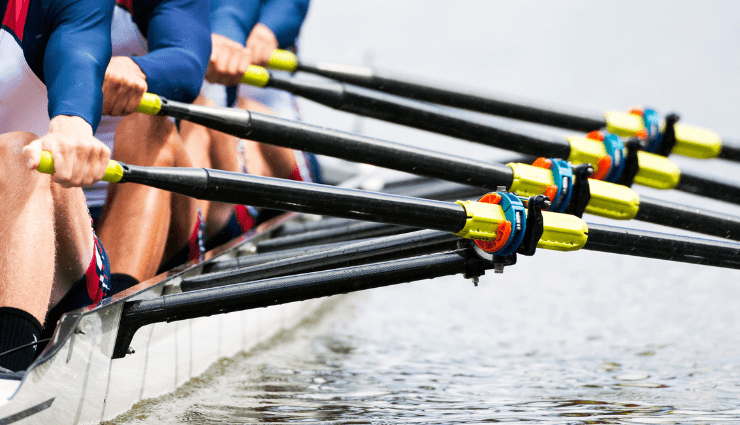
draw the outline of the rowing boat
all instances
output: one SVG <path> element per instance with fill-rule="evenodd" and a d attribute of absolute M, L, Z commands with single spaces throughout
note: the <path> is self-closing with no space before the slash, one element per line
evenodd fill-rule
<path fill-rule="evenodd" d="M 22 423 L 27 424 L 92 424 L 111 419 L 130 409 L 136 402 L 170 393 L 191 379 L 200 375 L 218 359 L 232 356 L 241 351 L 247 351 L 320 311 L 325 299 L 316 299 L 169 323 L 158 323 L 144 327 L 137 332 L 122 358 L 114 358 L 114 347 L 121 324 L 121 313 L 126 302 L 148 299 L 181 292 L 180 283 L 185 279 L 200 275 L 216 264 L 255 254 L 257 245 L 268 240 L 287 224 L 316 218 L 294 213 L 285 213 L 265 222 L 241 236 L 206 253 L 203 260 L 191 261 L 103 300 L 99 303 L 64 315 L 60 321 L 48 346 L 26 372 L 0 374 L 0 424 Z M 356 175 L 346 166 L 338 172 L 334 171 L 323 168 L 326 175 L 335 182 Z"/>
<path fill-rule="evenodd" d="M 208 264 L 250 254 L 258 242 L 267 238 L 285 222 L 298 220 L 298 214 L 288 213 L 264 223 L 248 233 L 208 253 L 207 261 L 187 263 L 104 300 L 99 304 L 65 315 L 60 322 L 48 347 L 25 374 L 5 376 L 0 382 L 0 424 L 21 423 L 44 424 L 54 423 L 75 424 L 96 423 L 113 418 L 131 408 L 136 402 L 171 392 L 192 378 L 201 374 L 218 359 L 248 350 L 278 333 L 295 325 L 319 309 L 322 301 L 312 300 L 167 324 L 163 323 L 148 326 L 136 333 L 126 356 L 115 360 L 111 358 L 124 302 L 155 297 L 176 292 L 183 278 L 200 274 Z"/>

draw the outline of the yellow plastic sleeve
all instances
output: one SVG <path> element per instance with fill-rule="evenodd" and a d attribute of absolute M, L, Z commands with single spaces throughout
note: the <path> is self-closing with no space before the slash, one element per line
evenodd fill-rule
<path fill-rule="evenodd" d="M 607 152 L 603 142 L 598 141 L 579 136 L 566 137 L 566 139 L 570 144 L 570 154 L 567 160 L 575 164 L 589 163 L 594 167 L 594 171 L 598 173 L 598 163 L 601 158 L 607 155 Z"/>
<path fill-rule="evenodd" d="M 579 218 L 574 216 L 543 211 L 543 234 L 538 243 L 539 248 L 562 251 L 570 251 L 577 250 L 583 247 L 587 240 L 588 229 L 586 223 Z M 466 211 L 467 219 L 465 227 L 454 235 L 470 239 L 487 240 L 495 240 L 499 224 L 506 220 L 505 214 L 499 205 L 470 201 L 457 201 Z"/>
<path fill-rule="evenodd" d="M 119 182 L 123 176 L 123 167 L 116 161 L 110 159 L 106 169 L 102 181 L 113 183 Z M 42 151 L 39 166 L 37 167 L 37 171 L 47 174 L 53 175 L 55 171 L 54 168 L 54 160 L 50 151 Z"/>
<path fill-rule="evenodd" d="M 639 170 L 634 179 L 634 183 L 641 185 L 659 189 L 672 189 L 676 187 L 680 180 L 680 169 L 667 158 L 662 156 L 642 151 L 637 151 Z"/>
<path fill-rule="evenodd" d="M 645 127 L 641 117 L 630 113 L 614 111 L 605 112 L 606 125 L 606 131 L 625 137 L 632 137 L 637 135 Z"/>
<path fill-rule="evenodd" d="M 465 226 L 462 230 L 454 234 L 463 238 L 490 241 L 495 240 L 499 224 L 507 220 L 500 205 L 470 201 L 457 201 L 456 203 L 462 206 L 465 210 L 467 218 Z"/>
<path fill-rule="evenodd" d="M 253 65 L 249 65 L 247 70 L 241 80 L 242 83 L 247 84 L 254 86 L 261 87 L 265 87 L 269 81 L 269 72 L 265 68 L 258 66 Z"/>
<path fill-rule="evenodd" d="M 580 249 L 584 246 L 588 238 L 588 228 L 586 223 L 581 219 L 572 215 L 555 213 L 543 211 L 543 233 L 537 245 L 540 248 L 561 251 L 572 251 Z"/>
<path fill-rule="evenodd" d="M 702 159 L 716 158 L 720 153 L 722 147 L 721 138 L 715 133 L 706 129 L 680 124 L 675 124 L 676 144 L 672 150 L 672 153 L 685 156 Z"/>
<path fill-rule="evenodd" d="M 634 218 L 639 209 L 639 195 L 634 191 L 628 187 L 614 184 L 593 179 L 589 179 L 589 186 L 591 194 L 591 198 L 585 210 L 587 213 L 618 220 L 628 220 Z"/>
<path fill-rule="evenodd" d="M 513 182 L 509 190 L 518 194 L 518 195 L 527 197 L 545 193 L 547 187 L 554 184 L 554 182 L 551 171 L 546 169 L 525 164 L 519 163 L 508 163 L 507 165 L 512 169 L 514 177 Z"/>
<path fill-rule="evenodd" d="M 294 72 L 297 67 L 297 58 L 295 54 L 289 51 L 284 50 L 280 49 L 275 49 L 271 54 L 268 62 L 267 67 L 278 70 L 288 71 L 289 72 Z"/>
<path fill-rule="evenodd" d="M 149 115 L 158 115 L 161 110 L 162 103 L 160 97 L 154 94 L 150 93 L 145 93 L 139 105 L 136 109 L 137 112 L 143 113 Z"/>
<path fill-rule="evenodd" d="M 635 177 L 634 182 L 641 185 L 661 189 L 672 189 L 679 183 L 680 177 L 680 169 L 667 158 L 657 155 L 642 151 L 637 151 L 639 171 Z M 566 138 L 572 148 L 568 160 L 574 164 L 589 163 L 598 171 L 598 163 L 599 159 L 607 154 L 606 150 L 602 142 L 589 139 L 584 137 L 575 136 Z"/>

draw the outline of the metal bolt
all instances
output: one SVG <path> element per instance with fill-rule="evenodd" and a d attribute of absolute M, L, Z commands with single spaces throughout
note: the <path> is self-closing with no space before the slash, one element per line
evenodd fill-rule
<path fill-rule="evenodd" d="M 135 354 L 135 349 L 134 351 L 133 347 L 128 347 L 126 355 L 130 354 Z"/>

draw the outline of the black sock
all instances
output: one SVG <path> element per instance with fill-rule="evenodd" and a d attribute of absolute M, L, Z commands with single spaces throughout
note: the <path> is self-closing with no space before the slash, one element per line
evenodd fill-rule
<path fill-rule="evenodd" d="M 0 307 L 0 354 L 25 344 L 31 343 L 39 340 L 42 329 L 40 322 L 34 316 L 27 312 L 13 307 Z M 26 370 L 34 360 L 37 348 L 32 346 L 0 357 L 0 366 L 15 371 Z"/>
<path fill-rule="evenodd" d="M 122 291 L 138 284 L 139 282 L 137 279 L 127 274 L 121 273 L 113 273 L 110 280 L 111 288 L 108 294 L 112 295 Z"/>

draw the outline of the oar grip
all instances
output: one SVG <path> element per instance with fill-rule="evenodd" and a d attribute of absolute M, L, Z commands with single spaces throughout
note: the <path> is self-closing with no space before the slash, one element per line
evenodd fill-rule
<path fill-rule="evenodd" d="M 261 87 L 265 87 L 269 81 L 270 77 L 269 72 L 265 68 L 258 66 L 253 65 L 249 65 L 247 70 L 241 80 L 242 83 L 254 86 Z"/>
<path fill-rule="evenodd" d="M 137 112 L 143 113 L 149 115 L 157 115 L 161 112 L 162 103 L 160 97 L 154 94 L 150 93 L 145 93 L 139 105 L 136 109 Z"/>
<path fill-rule="evenodd" d="M 122 180 L 123 176 L 123 167 L 116 161 L 110 159 L 105 172 L 101 180 L 112 183 L 116 183 Z M 55 171 L 54 168 L 54 161 L 51 152 L 47 151 L 42 151 L 39 165 L 36 169 L 40 172 L 53 175 Z"/>
<path fill-rule="evenodd" d="M 267 66 L 272 69 L 281 70 L 290 72 L 294 72 L 297 68 L 297 58 L 295 54 L 289 51 L 280 49 L 275 49 L 271 54 Z"/>

